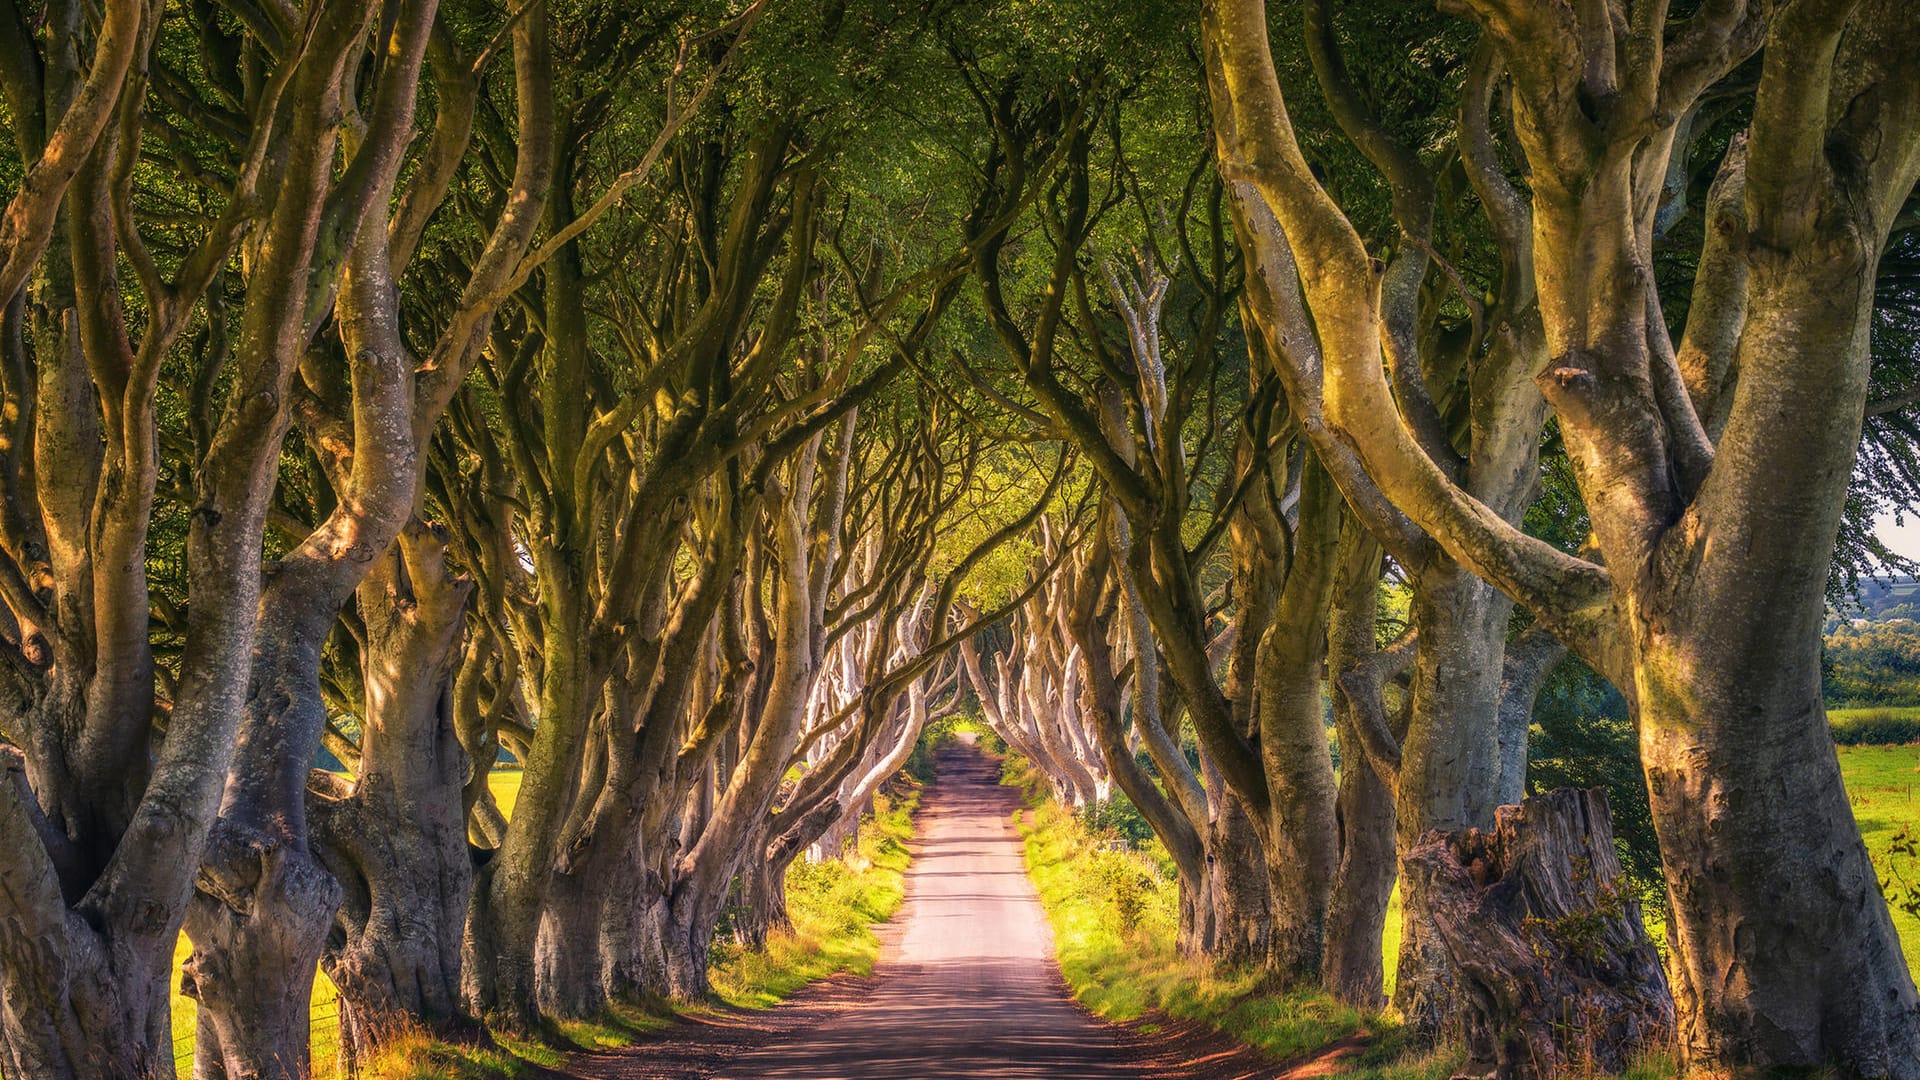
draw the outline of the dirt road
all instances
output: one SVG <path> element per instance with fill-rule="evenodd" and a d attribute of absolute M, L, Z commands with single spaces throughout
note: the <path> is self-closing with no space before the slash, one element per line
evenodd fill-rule
<path fill-rule="evenodd" d="M 580 1060 L 571 1075 L 606 1080 L 969 1080 L 1237 1080 L 1275 1075 L 1257 1056 L 1220 1035 L 1171 1024 L 1153 1036 L 1098 1021 L 1072 1003 L 1055 963 L 1046 915 L 1025 872 L 1022 844 L 1011 822 L 1019 796 L 998 783 L 998 763 L 968 746 L 944 749 L 916 820 L 915 856 L 906 876 L 906 903 L 885 932 L 881 958 L 870 978 L 829 980 L 764 1013 L 735 1011 L 688 1021 L 631 1050 Z"/>
<path fill-rule="evenodd" d="M 1120 1041 L 1118 1030 L 1088 1017 L 1069 1000 L 1053 962 L 1047 920 L 1025 871 L 1021 846 L 1010 820 L 1018 798 L 997 782 L 997 764 L 972 749 L 956 746 L 941 755 L 938 784 L 929 792 L 918 821 L 919 844 L 907 876 L 907 902 L 899 916 L 901 931 L 875 970 L 873 992 L 864 1002 L 783 1044 L 761 1047 L 734 1060 L 717 1075 L 728 1080 L 928 1080 L 955 1078 L 1115 1080 L 1146 1076 Z"/>

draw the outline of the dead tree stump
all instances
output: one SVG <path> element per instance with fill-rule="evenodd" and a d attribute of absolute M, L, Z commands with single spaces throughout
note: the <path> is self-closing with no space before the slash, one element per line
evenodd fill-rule
<path fill-rule="evenodd" d="M 1671 1038 L 1675 1011 L 1656 950 L 1643 927 L 1639 903 L 1622 880 L 1605 791 L 1567 788 L 1498 808 L 1493 830 L 1430 831 L 1404 861 L 1407 895 L 1423 897 L 1425 916 L 1451 960 L 1450 1033 L 1464 1039 L 1472 1075 L 1528 1078 L 1623 1070 L 1638 1049 Z"/>

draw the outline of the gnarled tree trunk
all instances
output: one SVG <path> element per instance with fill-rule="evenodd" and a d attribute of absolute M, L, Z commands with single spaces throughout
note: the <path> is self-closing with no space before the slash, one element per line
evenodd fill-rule
<path fill-rule="evenodd" d="M 363 722 L 358 769 L 350 793 L 337 801 L 310 793 L 309 805 L 318 857 L 343 888 L 345 897 L 321 964 L 339 993 L 343 1050 L 350 1061 L 362 1058 L 389 1033 L 413 1024 L 441 1033 L 460 1029 L 460 942 L 473 875 L 462 794 L 470 765 L 455 734 L 452 712 L 453 667 L 471 581 L 451 575 L 444 563 L 444 534 L 415 521 L 357 590 L 366 633 L 363 675 L 368 707 Z"/>
<path fill-rule="evenodd" d="M 1674 1012 L 1657 952 L 1642 926 L 1639 905 L 1622 879 L 1604 790 L 1563 789 L 1499 809 L 1494 828 L 1431 833 L 1403 857 L 1409 899 L 1422 905 L 1421 925 L 1431 927 L 1432 947 L 1447 953 L 1448 990 L 1459 1028 L 1446 1034 L 1463 1040 L 1469 1055 L 1468 1072 L 1508 1078 L 1552 1078 L 1577 1069 L 1622 1072 L 1645 1050 L 1661 1047 L 1672 1036 Z"/>

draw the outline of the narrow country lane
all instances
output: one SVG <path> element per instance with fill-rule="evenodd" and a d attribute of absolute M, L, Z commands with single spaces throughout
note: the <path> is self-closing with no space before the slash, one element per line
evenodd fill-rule
<path fill-rule="evenodd" d="M 954 1078 L 1113 1080 L 1147 1075 L 1116 1029 L 1091 1018 L 1071 1002 L 1058 976 L 1045 914 L 1024 869 L 1021 843 L 1010 819 L 1019 802 L 1015 793 L 997 784 L 998 764 L 971 747 L 955 746 L 944 751 L 918 820 L 918 844 L 907 878 L 907 902 L 898 917 L 902 922 L 875 971 L 873 992 L 864 1002 L 783 1043 L 765 1045 L 737 1058 L 718 1074 L 728 1080 L 932 1080 Z"/>
<path fill-rule="evenodd" d="M 1073 1004 L 1058 973 L 1045 913 L 1025 872 L 1022 845 L 1011 819 L 1020 804 L 1016 792 L 998 785 L 998 763 L 969 745 L 951 745 L 939 753 L 936 779 L 923 796 L 903 908 L 883 932 L 882 956 L 870 978 L 834 978 L 804 989 L 780 1006 L 764 1011 L 730 1009 L 690 1018 L 632 1049 L 580 1057 L 565 1076 L 594 1080 L 1224 1080 L 1265 1080 L 1290 1074 L 1221 1034 L 1187 1024 L 1156 1024 L 1153 1033 L 1102 1023 Z M 1327 1075 L 1324 1064 L 1301 1076 Z"/>

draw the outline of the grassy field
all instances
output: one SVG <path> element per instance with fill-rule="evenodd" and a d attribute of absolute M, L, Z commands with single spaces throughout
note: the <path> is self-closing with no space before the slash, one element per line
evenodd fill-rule
<path fill-rule="evenodd" d="M 1112 850 L 1075 815 L 1039 798 L 1017 759 L 1009 764 L 1009 781 L 1028 788 L 1033 809 L 1020 815 L 1028 865 L 1052 924 L 1063 974 L 1079 1000 L 1099 1015 L 1124 1023 L 1153 1013 L 1211 1024 L 1281 1060 L 1311 1060 L 1319 1049 L 1364 1032 L 1375 1040 L 1363 1054 L 1339 1060 L 1339 1075 L 1378 1080 L 1408 1080 L 1448 1076 L 1458 1062 L 1446 1053 L 1418 1052 L 1397 1036 L 1394 1016 L 1352 1009 L 1318 992 L 1263 993 L 1252 973 L 1214 970 L 1210 965 L 1176 957 L 1173 947 L 1177 915 L 1174 883 L 1151 853 Z M 1897 836 L 1920 834 L 1920 746 L 1842 746 L 1840 756 L 1854 811 L 1869 849 L 1886 878 L 1889 846 Z M 1894 915 L 1907 958 L 1920 979 L 1920 918 L 1896 908 Z M 1399 934 L 1398 895 L 1388 917 L 1385 978 L 1391 991 Z M 1671 1064 L 1655 1056 L 1627 1075 L 1642 1079 L 1673 1075 Z M 1920 881 L 1920 865 L 1905 855 L 1895 870 Z"/>
<path fill-rule="evenodd" d="M 1920 750 L 1920 746 L 1851 746 L 1838 749 L 1855 819 L 1883 880 L 1902 878 L 1910 882 L 1920 880 L 1920 866 L 1913 858 L 1891 854 L 1889 848 L 1897 837 L 1920 835 Z M 1895 905 L 1893 916 L 1908 964 L 1920 980 L 1920 917 Z"/>
<path fill-rule="evenodd" d="M 1864 707 L 1828 709 L 1828 717 L 1836 743 L 1844 747 L 1861 745 L 1892 746 L 1920 743 L 1920 707 Z"/>

